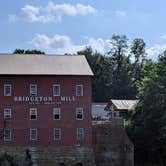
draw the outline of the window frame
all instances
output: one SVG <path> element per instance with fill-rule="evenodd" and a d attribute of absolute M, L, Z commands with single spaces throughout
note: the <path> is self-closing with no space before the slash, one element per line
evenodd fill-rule
<path fill-rule="evenodd" d="M 4 120 L 10 120 L 12 117 L 11 112 L 11 108 L 4 108 L 4 116 Z M 10 111 L 9 112 L 9 118 L 5 118 L 5 116 L 6 112 L 5 111 Z M 8 114 L 7 113 L 7 115 L 8 115 Z"/>
<path fill-rule="evenodd" d="M 4 96 L 12 96 L 12 85 L 10 84 L 4 84 Z M 9 87 L 10 89 L 10 90 L 9 94 L 6 94 L 6 87 Z"/>
<path fill-rule="evenodd" d="M 54 128 L 53 134 L 54 140 L 58 140 L 56 141 L 61 140 L 61 137 L 62 133 L 61 128 Z M 59 131 L 59 137 L 57 139 L 55 136 L 56 130 Z"/>
<path fill-rule="evenodd" d="M 85 134 L 84 128 L 77 128 L 77 140 L 84 140 Z M 80 136 L 80 132 L 79 134 L 80 131 L 79 130 L 83 131 L 82 132 L 81 137 Z"/>
<path fill-rule="evenodd" d="M 76 85 L 76 96 L 80 97 L 83 96 L 84 92 L 83 94 L 83 84 L 80 84 Z M 78 88 L 81 87 L 81 94 L 78 94 Z"/>
<path fill-rule="evenodd" d="M 36 116 L 38 116 L 37 109 L 38 108 L 30 108 L 29 111 L 29 120 L 37 120 L 38 117 Z M 32 112 L 33 111 L 37 112 L 35 113 L 36 117 L 36 119 L 32 119 L 31 116 L 33 115 Z"/>
<path fill-rule="evenodd" d="M 37 84 L 30 84 L 30 88 L 29 86 L 30 90 L 29 88 L 30 92 L 30 96 L 37 96 L 38 91 L 37 87 L 38 88 Z M 32 87 L 33 86 L 35 87 Z M 33 88 L 34 88 L 34 89 L 33 90 Z"/>
<path fill-rule="evenodd" d="M 53 84 L 53 96 L 60 96 L 61 91 L 61 87 L 60 84 Z M 55 92 L 54 88 L 57 87 L 59 88 L 58 94 L 55 94 Z"/>
<path fill-rule="evenodd" d="M 53 110 L 53 120 L 60 120 L 61 118 L 61 109 L 56 107 L 54 107 Z M 59 119 L 56 119 L 55 116 L 56 114 L 59 115 Z M 56 113 L 57 110 L 58 113 Z"/>
<path fill-rule="evenodd" d="M 76 120 L 83 120 L 84 118 L 84 111 L 83 107 L 77 107 L 76 110 Z M 81 119 L 77 117 L 79 114 L 79 112 L 81 112 L 82 118 Z"/>
<path fill-rule="evenodd" d="M 35 141 L 38 140 L 38 132 L 37 128 L 30 128 L 30 139 L 31 141 Z M 35 131 L 36 133 L 35 138 L 32 138 L 32 131 Z"/>
<path fill-rule="evenodd" d="M 12 133 L 11 129 L 7 128 L 5 129 L 4 130 L 4 134 L 3 135 L 4 141 L 11 141 L 12 139 Z M 8 129 L 10 136 L 9 134 L 9 139 L 6 139 L 5 135 L 5 131 L 7 131 Z"/>

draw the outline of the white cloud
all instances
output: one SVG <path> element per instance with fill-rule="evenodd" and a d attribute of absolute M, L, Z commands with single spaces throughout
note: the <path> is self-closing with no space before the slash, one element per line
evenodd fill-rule
<path fill-rule="evenodd" d="M 127 14 L 125 11 L 119 10 L 117 10 L 114 12 L 116 16 L 124 17 L 128 15 Z"/>
<path fill-rule="evenodd" d="M 166 34 L 165 34 L 161 36 L 162 39 L 166 39 Z"/>
<path fill-rule="evenodd" d="M 156 44 L 151 47 L 147 48 L 146 52 L 147 52 L 148 57 L 154 60 L 157 60 L 158 55 L 162 53 L 163 53 L 164 50 L 166 50 L 166 43 L 164 44 Z"/>
<path fill-rule="evenodd" d="M 99 52 L 103 54 L 106 52 L 106 48 L 108 45 L 108 40 L 104 40 L 100 38 L 96 39 L 92 38 L 85 38 L 87 39 L 86 43 L 81 45 L 75 44 L 74 44 L 69 36 L 63 35 L 59 35 L 57 34 L 52 37 L 50 37 L 44 34 L 36 34 L 33 39 L 32 38 L 31 44 L 37 49 L 45 50 L 47 53 L 51 53 L 62 54 L 69 53 L 71 54 L 76 53 L 81 50 L 82 50 L 87 46 L 91 46 L 93 50 Z"/>
<path fill-rule="evenodd" d="M 43 22 L 41 23 L 52 22 L 61 21 L 64 16 L 72 16 L 81 15 L 94 14 L 98 11 L 96 9 L 89 5 L 86 6 L 86 5 L 79 4 L 73 5 L 65 3 L 63 4 L 56 4 L 52 2 L 49 2 L 47 6 L 43 7 L 39 6 L 25 5 L 22 9 L 28 21 L 33 22 Z"/>
<path fill-rule="evenodd" d="M 8 17 L 9 22 L 12 23 L 16 22 L 18 18 L 17 16 L 13 14 L 9 14 Z"/>
<path fill-rule="evenodd" d="M 98 52 L 102 54 L 105 54 L 108 50 L 108 49 L 110 46 L 109 41 L 111 40 L 105 40 L 101 38 L 96 39 L 94 38 L 88 38 L 88 42 L 87 45 L 91 47 L 93 50 Z"/>
<path fill-rule="evenodd" d="M 60 54 L 71 53 L 75 53 L 80 50 L 81 50 L 86 46 L 84 45 L 77 45 L 73 44 L 73 43 L 69 37 L 64 35 L 55 35 L 52 37 L 48 37 L 47 35 L 43 34 L 37 34 L 32 40 L 32 44 L 36 47 L 34 48 L 45 50 L 48 52 Z"/>

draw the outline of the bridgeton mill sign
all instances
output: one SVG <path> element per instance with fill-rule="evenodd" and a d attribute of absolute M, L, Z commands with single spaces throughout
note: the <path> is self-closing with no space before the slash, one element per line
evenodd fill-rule
<path fill-rule="evenodd" d="M 46 96 L 15 96 L 14 99 L 15 102 L 26 102 L 30 104 L 61 104 L 61 102 L 74 102 L 75 100 L 75 96 L 61 96 L 57 98 L 58 97 Z"/>

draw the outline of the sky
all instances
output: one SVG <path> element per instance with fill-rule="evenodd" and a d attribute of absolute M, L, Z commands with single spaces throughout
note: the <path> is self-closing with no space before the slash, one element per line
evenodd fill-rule
<path fill-rule="evenodd" d="M 134 38 L 143 38 L 146 43 L 146 49 L 149 58 L 156 59 L 157 55 L 166 49 L 166 14 L 165 10 L 166 2 L 165 0 L 94 0 L 13 0 L 7 0 L 3 1 L 1 0 L 0 5 L 0 53 L 12 53 L 16 48 L 25 49 L 37 49 L 45 52 L 49 54 L 55 54 L 74 53 L 85 48 L 87 46 L 91 46 L 95 50 L 103 54 L 108 53 L 110 37 L 114 34 L 127 35 L 130 44 Z"/>

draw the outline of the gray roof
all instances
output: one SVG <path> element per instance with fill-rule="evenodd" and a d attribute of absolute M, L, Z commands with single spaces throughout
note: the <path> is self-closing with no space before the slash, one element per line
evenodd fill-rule
<path fill-rule="evenodd" d="M 134 109 L 136 106 L 138 102 L 138 100 L 114 100 L 112 99 L 111 101 L 116 108 L 116 109 L 123 110 L 127 110 Z"/>
<path fill-rule="evenodd" d="M 0 54 L 0 74 L 7 75 L 85 75 L 92 76 L 93 74 L 89 65 L 84 55 L 46 55 L 26 54 Z"/>

